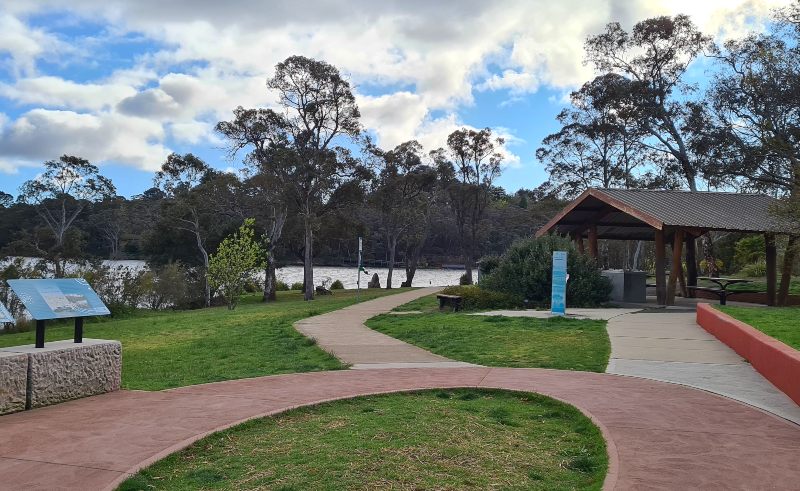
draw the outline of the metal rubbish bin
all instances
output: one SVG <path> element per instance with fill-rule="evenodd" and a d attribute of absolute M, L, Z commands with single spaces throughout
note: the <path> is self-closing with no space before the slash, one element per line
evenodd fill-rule
<path fill-rule="evenodd" d="M 642 303 L 646 303 L 646 283 L 647 273 L 643 271 L 613 270 L 603 270 L 602 275 L 610 279 L 612 287 L 611 300 L 617 302 Z"/>

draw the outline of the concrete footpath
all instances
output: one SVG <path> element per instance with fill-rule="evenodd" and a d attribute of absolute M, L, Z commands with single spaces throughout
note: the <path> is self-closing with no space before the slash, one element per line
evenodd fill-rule
<path fill-rule="evenodd" d="M 436 367 L 440 368 L 474 366 L 469 363 L 454 361 L 370 329 L 364 324 L 368 319 L 411 301 L 441 291 L 439 287 L 415 289 L 414 290 L 378 298 L 360 303 L 338 310 L 298 321 L 293 325 L 298 331 L 308 337 L 315 339 L 319 347 L 331 354 L 354 369 Z"/>
<path fill-rule="evenodd" d="M 800 424 L 800 407 L 763 377 L 748 363 L 727 346 L 696 324 L 694 312 L 671 312 L 667 310 L 660 312 L 645 312 L 625 314 L 610 319 L 607 327 L 612 347 L 611 358 L 606 372 L 681 384 L 709 391 L 765 410 L 794 422 Z"/>

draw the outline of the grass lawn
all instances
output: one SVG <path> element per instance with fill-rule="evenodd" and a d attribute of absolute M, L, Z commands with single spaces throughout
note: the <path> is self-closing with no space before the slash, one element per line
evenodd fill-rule
<path fill-rule="evenodd" d="M 605 443 L 599 430 L 575 408 L 537 394 L 465 389 L 371 396 L 298 409 L 272 417 L 252 421 L 210 436 L 144 470 L 122 484 L 119 490 L 270 489 L 290 490 L 439 489 L 539 489 L 543 490 L 600 489 L 607 469 Z"/>
<path fill-rule="evenodd" d="M 420 311 L 423 312 L 433 312 L 438 311 L 439 302 L 435 295 L 426 295 L 428 296 L 421 297 L 412 301 L 399 306 L 391 310 L 398 312 Z"/>
<path fill-rule="evenodd" d="M 604 372 L 610 356 L 610 343 L 605 327 L 606 321 L 580 320 L 559 318 L 543 319 L 491 316 L 475 316 L 466 314 L 429 312 L 431 313 L 396 315 L 387 314 L 372 318 L 366 324 L 371 328 L 451 359 L 489 366 L 520 367 L 532 367 Z"/>
<path fill-rule="evenodd" d="M 355 302 L 355 291 L 337 290 L 333 296 L 320 296 L 312 302 L 304 302 L 300 292 L 279 292 L 277 303 L 261 304 L 257 295 L 249 296 L 234 312 L 221 307 L 189 311 L 141 312 L 122 319 L 105 318 L 87 322 L 84 329 L 84 337 L 121 340 L 123 346 L 122 386 L 129 389 L 157 390 L 208 382 L 284 373 L 315 371 L 344 368 L 340 362 L 320 349 L 311 341 L 294 330 L 292 323 L 302 318 L 342 308 Z M 47 341 L 71 339 L 73 335 L 72 324 L 62 322 L 47 326 Z M 0 335 L 0 347 L 34 343 L 34 331 L 21 333 Z M 368 289 L 360 292 L 363 300 L 405 290 Z"/>
<path fill-rule="evenodd" d="M 800 351 L 800 307 L 787 307 L 783 308 L 769 307 L 714 306 L 724 312 L 752 326 L 770 336 Z"/>

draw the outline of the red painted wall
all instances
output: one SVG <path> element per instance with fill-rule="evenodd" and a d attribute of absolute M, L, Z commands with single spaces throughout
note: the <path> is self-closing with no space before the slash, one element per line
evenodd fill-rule
<path fill-rule="evenodd" d="M 800 404 L 800 352 L 752 327 L 722 312 L 715 309 L 710 304 L 697 304 L 697 323 L 744 358 L 760 373 L 795 402 Z"/>

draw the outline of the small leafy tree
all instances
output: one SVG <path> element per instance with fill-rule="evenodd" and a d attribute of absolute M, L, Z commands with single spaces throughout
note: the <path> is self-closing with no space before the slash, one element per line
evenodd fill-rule
<path fill-rule="evenodd" d="M 229 310 L 235 309 L 238 299 L 256 269 L 263 267 L 264 255 L 260 242 L 255 236 L 254 227 L 255 219 L 246 219 L 238 231 L 224 239 L 215 254 L 211 255 L 208 273 L 208 279 L 211 286 L 221 291 L 226 300 Z"/>

